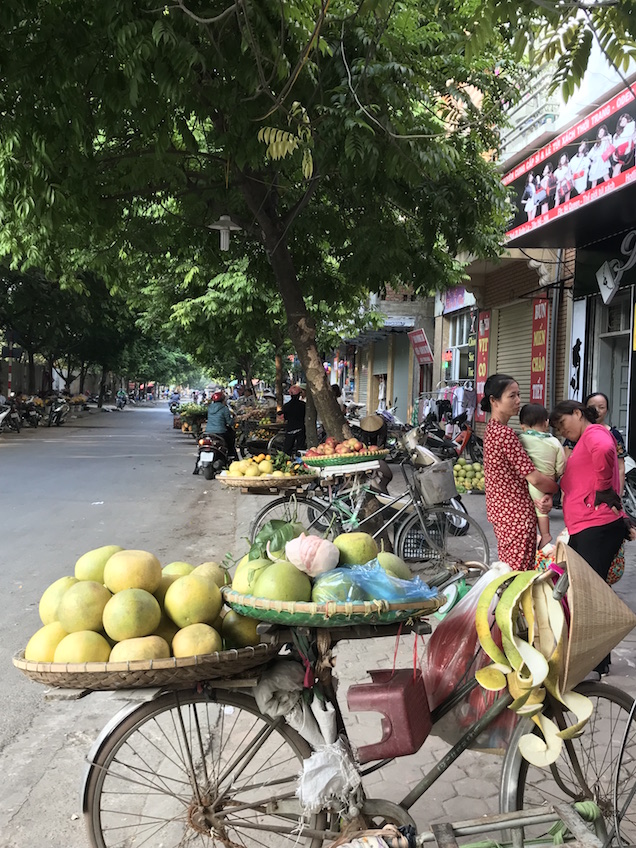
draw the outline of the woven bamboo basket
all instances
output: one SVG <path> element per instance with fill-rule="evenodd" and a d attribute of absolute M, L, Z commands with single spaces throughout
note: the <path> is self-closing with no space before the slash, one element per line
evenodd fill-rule
<path fill-rule="evenodd" d="M 152 687 L 179 688 L 202 681 L 234 677 L 266 663 L 279 651 L 276 645 L 260 644 L 253 647 L 234 649 L 199 656 L 125 662 L 70 664 L 26 661 L 23 650 L 13 657 L 13 664 L 34 682 L 64 688 L 95 690 L 109 690 Z"/>
<path fill-rule="evenodd" d="M 303 475 L 295 475 L 291 477 L 275 477 L 271 475 L 262 475 L 259 477 L 242 477 L 218 476 L 216 479 L 220 481 L 223 485 L 230 487 L 260 491 L 284 489 L 297 489 L 309 484 L 318 478 L 318 474 L 305 474 Z"/>
<path fill-rule="evenodd" d="M 341 454 L 335 455 L 323 456 L 303 457 L 304 464 L 308 466 L 327 467 L 350 464 L 368 462 L 373 460 L 382 459 L 389 454 L 389 450 L 380 450 L 372 452 Z"/>
<path fill-rule="evenodd" d="M 343 627 L 364 624 L 392 623 L 422 617 L 433 613 L 444 604 L 446 599 L 443 595 L 427 601 L 403 603 L 390 603 L 384 600 L 362 601 L 341 603 L 333 602 L 324 603 L 272 601 L 238 593 L 229 587 L 223 587 L 222 592 L 225 602 L 238 613 L 264 621 L 294 626 L 329 627 Z"/>

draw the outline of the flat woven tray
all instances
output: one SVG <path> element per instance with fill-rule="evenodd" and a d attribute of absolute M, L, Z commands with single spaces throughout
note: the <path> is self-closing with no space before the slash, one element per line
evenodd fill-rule
<path fill-rule="evenodd" d="M 323 467 L 360 463 L 383 458 L 389 454 L 389 450 L 380 450 L 380 451 L 360 453 L 341 454 L 337 455 L 310 457 L 303 457 L 303 461 L 305 465 Z"/>
<path fill-rule="evenodd" d="M 230 650 L 192 657 L 110 663 L 65 664 L 61 663 L 42 663 L 25 660 L 23 650 L 13 657 L 13 664 L 33 681 L 51 686 L 76 689 L 101 690 L 158 687 L 181 687 L 190 683 L 220 678 L 232 678 L 245 671 L 267 663 L 279 650 L 275 645 L 261 644 L 257 646 Z"/>
<path fill-rule="evenodd" d="M 382 600 L 340 603 L 332 602 L 320 604 L 308 602 L 292 602 L 272 601 L 238 593 L 229 587 L 223 587 L 222 592 L 225 602 L 238 613 L 265 621 L 294 626 L 329 627 L 344 627 L 365 623 L 369 624 L 397 622 L 432 614 L 445 603 L 446 599 L 442 594 L 431 600 L 415 603 L 392 604 Z"/>
<path fill-rule="evenodd" d="M 314 474 L 304 474 L 288 477 L 275 477 L 271 475 L 262 475 L 259 477 L 242 477 L 218 476 L 215 478 L 228 487 L 233 487 L 254 490 L 285 489 L 301 487 L 314 481 L 318 475 Z"/>

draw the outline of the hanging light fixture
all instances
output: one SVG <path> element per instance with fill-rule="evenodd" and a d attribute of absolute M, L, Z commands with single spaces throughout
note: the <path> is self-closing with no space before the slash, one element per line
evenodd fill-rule
<path fill-rule="evenodd" d="M 220 234 L 220 249 L 224 251 L 229 250 L 230 234 L 231 231 L 240 231 L 242 228 L 232 220 L 229 215 L 221 215 L 219 220 L 212 224 L 208 225 L 209 228 L 219 230 Z"/>

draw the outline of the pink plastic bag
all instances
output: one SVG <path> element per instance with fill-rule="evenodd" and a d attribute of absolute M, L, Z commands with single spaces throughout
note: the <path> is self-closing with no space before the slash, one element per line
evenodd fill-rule
<path fill-rule="evenodd" d="M 494 566 L 479 579 L 469 592 L 436 628 L 428 642 L 424 680 L 430 708 L 434 709 L 448 697 L 453 691 L 473 678 L 477 670 L 491 663 L 491 659 L 484 652 L 479 644 L 475 624 L 475 614 L 478 601 L 483 590 L 495 577 L 510 570 L 508 566 L 501 563 Z M 453 746 L 471 725 L 475 723 L 505 691 L 497 692 L 486 691 L 479 684 L 461 702 L 433 726 L 432 732 Z M 506 710 L 488 727 L 480 735 L 470 747 L 475 750 L 501 752 L 506 749 L 517 721 L 516 713 Z M 494 602 L 491 611 L 491 631 L 496 643 L 500 643 L 501 635 L 494 621 Z"/>

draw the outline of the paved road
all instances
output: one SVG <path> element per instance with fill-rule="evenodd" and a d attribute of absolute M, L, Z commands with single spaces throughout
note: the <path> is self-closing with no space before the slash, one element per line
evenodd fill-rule
<path fill-rule="evenodd" d="M 44 688 L 25 679 L 10 664 L 10 659 L 38 626 L 37 603 L 44 588 L 60 576 L 71 573 L 77 557 L 90 548 L 109 543 L 152 550 L 165 563 L 177 559 L 195 562 L 243 554 L 250 518 L 266 502 L 264 496 L 246 496 L 191 475 L 194 443 L 171 429 L 171 417 L 163 403 L 155 408 L 128 408 L 122 413 L 94 413 L 59 430 L 43 430 L 0 438 L 0 506 L 4 536 L 0 587 L 6 600 L 0 626 L 0 770 L 4 785 L 0 800 L 0 848 L 86 848 L 88 844 L 78 796 L 86 752 L 103 726 L 130 697 L 145 697 L 145 693 L 95 693 L 81 700 L 46 699 Z M 496 811 L 500 758 L 468 751 L 431 789 L 412 811 L 419 824 L 463 819 Z M 391 667 L 395 655 L 398 667 L 413 666 L 413 638 L 404 636 L 397 645 L 394 639 L 341 643 L 336 651 L 341 703 L 346 713 L 345 694 L 349 684 L 367 680 L 366 669 Z M 368 792 L 376 797 L 399 800 L 449 747 L 431 736 L 418 754 L 402 759 L 367 779 Z M 634 640 L 626 640 L 614 654 L 611 682 L 635 694 Z M 353 742 L 363 745 L 382 737 L 378 714 L 359 713 L 348 716 Z M 629 604 L 636 595 L 636 568 L 631 551 L 629 573 L 617 587 Z M 485 523 L 484 499 L 476 496 L 465 499 L 470 512 Z"/>

